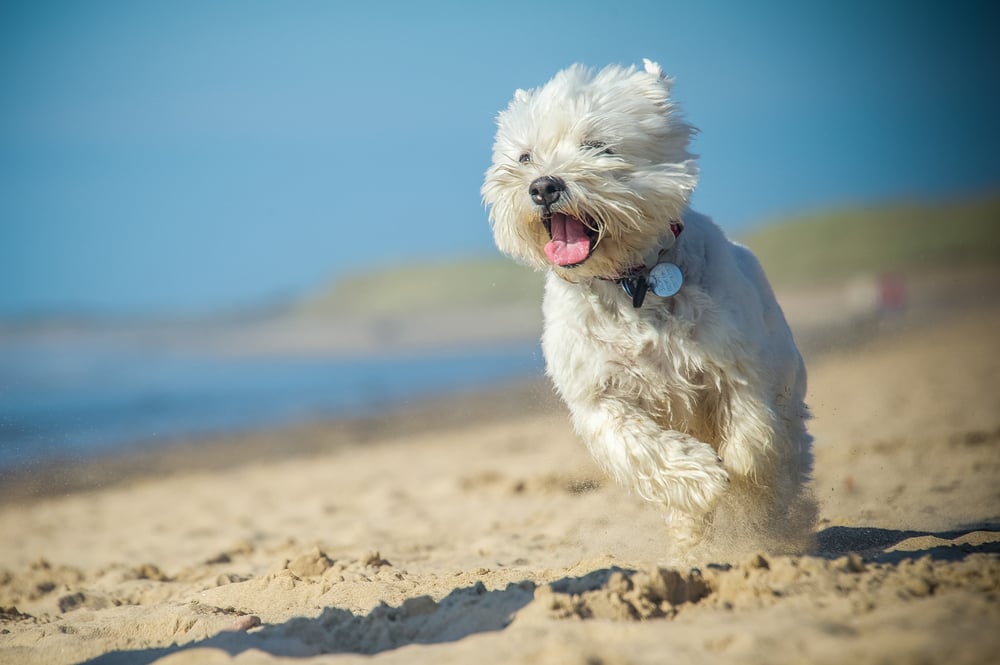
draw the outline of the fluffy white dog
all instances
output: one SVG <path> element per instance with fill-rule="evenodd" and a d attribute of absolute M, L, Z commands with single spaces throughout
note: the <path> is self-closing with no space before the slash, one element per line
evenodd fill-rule
<path fill-rule="evenodd" d="M 815 506 L 806 487 L 812 464 L 805 403 L 806 371 L 782 312 L 760 266 L 749 250 L 728 240 L 714 223 L 687 207 L 698 177 L 695 159 L 687 150 L 694 129 L 683 120 L 670 96 L 671 82 L 656 63 L 646 60 L 644 70 L 611 66 L 595 73 L 577 64 L 559 73 L 545 87 L 518 92 L 499 118 L 492 159 L 482 190 L 498 248 L 521 262 L 548 271 L 545 291 L 543 348 L 549 375 L 570 410 L 575 428 L 598 462 L 620 482 L 665 508 L 673 542 L 686 556 L 729 554 L 750 550 L 795 551 L 807 545 L 815 520 Z"/>

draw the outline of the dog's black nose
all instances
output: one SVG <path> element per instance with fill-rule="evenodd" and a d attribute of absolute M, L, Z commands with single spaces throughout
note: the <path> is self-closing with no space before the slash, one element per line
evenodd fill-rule
<path fill-rule="evenodd" d="M 545 176 L 535 179 L 529 186 L 529 193 L 533 202 L 540 206 L 548 207 L 555 203 L 560 197 L 561 193 L 566 191 L 566 186 L 564 181 L 559 178 L 551 176 Z"/>

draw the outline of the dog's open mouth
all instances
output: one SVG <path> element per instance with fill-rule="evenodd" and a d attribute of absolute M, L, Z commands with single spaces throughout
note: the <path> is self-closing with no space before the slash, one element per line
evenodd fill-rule
<path fill-rule="evenodd" d="M 552 264 L 562 267 L 574 267 L 584 262 L 591 254 L 596 246 L 596 240 L 599 234 L 593 221 L 589 219 L 584 221 L 572 216 L 558 212 L 553 212 L 544 216 L 543 221 L 549 233 L 551 239 L 544 247 L 545 254 Z"/>

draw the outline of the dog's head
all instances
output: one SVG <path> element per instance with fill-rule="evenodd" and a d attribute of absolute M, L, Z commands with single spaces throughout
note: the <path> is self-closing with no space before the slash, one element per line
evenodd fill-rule
<path fill-rule="evenodd" d="M 546 86 L 528 91 L 518 90 L 506 110 L 500 112 L 491 165 L 481 191 L 487 205 L 498 249 L 535 268 L 550 268 L 567 279 L 617 276 L 644 262 L 650 251 L 674 242 L 669 223 L 679 220 L 697 180 L 696 162 L 686 149 L 694 130 L 682 120 L 670 96 L 671 81 L 663 75 L 658 65 L 647 60 L 644 70 L 610 66 L 595 73 L 577 64 L 560 72 Z"/>

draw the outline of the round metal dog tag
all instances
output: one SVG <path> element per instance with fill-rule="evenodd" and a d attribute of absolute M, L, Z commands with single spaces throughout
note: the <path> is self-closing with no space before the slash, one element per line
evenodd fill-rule
<path fill-rule="evenodd" d="M 672 263 L 659 263 L 653 267 L 650 271 L 648 280 L 650 287 L 655 294 L 662 297 L 667 297 L 675 295 L 680 289 L 683 283 L 683 276 L 679 267 Z"/>

